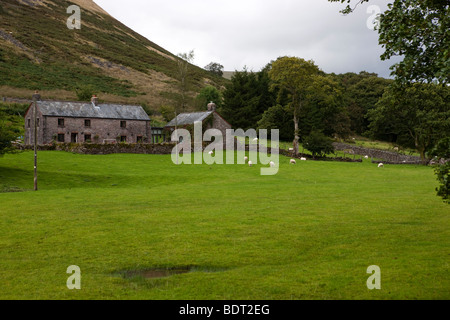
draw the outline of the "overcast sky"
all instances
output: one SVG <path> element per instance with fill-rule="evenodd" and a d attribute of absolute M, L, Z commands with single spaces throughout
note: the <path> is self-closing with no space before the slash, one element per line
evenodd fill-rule
<path fill-rule="evenodd" d="M 217 62 L 223 65 L 225 71 L 241 70 L 246 66 L 249 70 L 258 71 L 272 60 L 282 56 L 294 56 L 313 60 L 324 71 L 338 73 L 367 71 L 377 73 L 383 77 L 389 77 L 390 72 L 389 68 L 395 61 L 381 61 L 380 56 L 383 50 L 378 43 L 378 33 L 368 28 L 367 23 L 373 21 L 374 13 L 370 7 L 376 5 L 381 11 L 386 10 L 386 0 L 372 0 L 368 3 L 358 6 L 354 13 L 344 16 L 339 12 L 345 4 L 331 3 L 326 0 L 126 0 L 95 0 L 96 3 L 121 22 L 160 46 L 175 54 L 188 52 L 193 49 L 195 54 L 194 64 L 203 67 L 212 62 Z"/>

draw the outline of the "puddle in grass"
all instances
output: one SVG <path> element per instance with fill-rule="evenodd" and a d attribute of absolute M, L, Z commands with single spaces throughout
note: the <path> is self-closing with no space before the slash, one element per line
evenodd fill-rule
<path fill-rule="evenodd" d="M 147 279 L 153 279 L 164 278 L 179 274 L 183 274 L 193 272 L 203 272 L 207 273 L 224 271 L 227 269 L 219 268 L 210 268 L 188 267 L 181 267 L 179 268 L 167 268 L 169 269 L 159 268 L 142 270 L 138 270 L 128 271 L 122 272 L 122 276 L 128 279 L 136 277 L 141 277 Z"/>
<path fill-rule="evenodd" d="M 149 269 L 151 270 L 132 271 L 126 272 L 124 275 L 125 278 L 142 277 L 147 279 L 162 278 L 169 277 L 173 275 L 187 273 L 191 271 L 188 269 Z"/>

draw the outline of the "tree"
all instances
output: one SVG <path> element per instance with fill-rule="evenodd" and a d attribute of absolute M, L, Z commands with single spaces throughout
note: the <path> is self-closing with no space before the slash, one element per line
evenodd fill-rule
<path fill-rule="evenodd" d="M 20 137 L 24 135 L 23 116 L 30 104 L 5 104 L 1 103 L 0 106 L 0 156 L 1 156 L 7 153 L 12 153 L 16 151 L 12 143 Z"/>
<path fill-rule="evenodd" d="M 323 133 L 319 131 L 313 130 L 308 136 L 303 139 L 303 144 L 304 148 L 311 152 L 314 159 L 317 156 L 321 157 L 334 152 L 334 148 L 331 139 L 323 134 Z"/>
<path fill-rule="evenodd" d="M 14 146 L 13 148 L 12 142 L 18 138 L 17 134 L 11 126 L 11 124 L 1 117 L 5 116 L 1 114 L 0 115 L 0 156 L 4 155 L 6 153 L 15 151 L 14 150 Z"/>
<path fill-rule="evenodd" d="M 262 116 L 261 120 L 258 121 L 257 129 L 265 129 L 269 130 L 274 129 L 279 129 L 279 139 L 283 141 L 292 141 L 293 137 L 294 127 L 292 120 L 292 116 L 288 110 L 283 106 L 279 104 L 271 107 L 264 112 Z"/>
<path fill-rule="evenodd" d="M 90 85 L 83 85 L 76 88 L 75 92 L 79 101 L 90 101 L 92 97 L 95 92 L 93 87 Z"/>
<path fill-rule="evenodd" d="M 160 108 L 160 112 L 165 121 L 169 122 L 170 121 L 175 117 L 175 109 L 173 106 L 163 105 Z"/>
<path fill-rule="evenodd" d="M 403 61 L 391 67 L 392 73 L 400 83 L 407 83 L 412 81 L 425 82 L 436 81 L 443 84 L 449 83 L 450 77 L 450 42 L 448 32 L 450 28 L 450 15 L 449 8 L 450 4 L 448 0 L 395 0 L 388 5 L 388 9 L 380 17 L 380 23 L 378 28 L 379 42 L 385 50 L 381 56 L 381 60 L 387 60 L 394 56 L 404 56 Z M 349 4 L 342 12 L 346 14 L 350 13 L 355 9 Z M 351 3 L 351 0 L 328 0 L 332 2 Z M 368 2 L 370 0 L 358 0 L 357 4 Z"/>
<path fill-rule="evenodd" d="M 339 84 L 330 77 L 321 75 L 313 75 L 310 84 L 306 91 L 304 107 L 300 112 L 299 128 L 302 135 L 305 136 L 314 130 L 318 130 L 328 136 L 337 135 L 342 139 L 350 135 L 350 123 L 345 106 L 342 92 L 339 87 Z"/>
<path fill-rule="evenodd" d="M 212 86 L 205 86 L 200 92 L 196 98 L 196 109 L 199 110 L 204 111 L 206 108 L 207 104 L 211 101 L 215 103 L 219 109 L 222 105 L 222 100 L 223 100 L 221 92 L 216 88 Z"/>
<path fill-rule="evenodd" d="M 235 72 L 230 82 L 226 84 L 224 94 L 223 92 L 224 101 L 221 109 L 221 113 L 234 128 L 240 128 L 246 130 L 250 128 L 256 128 L 259 121 L 266 110 L 275 104 L 275 94 L 269 90 L 270 82 L 267 67 L 258 72 L 252 72 L 245 69 L 239 72 Z"/>
<path fill-rule="evenodd" d="M 194 58 L 194 51 L 192 50 L 188 53 L 179 53 L 177 60 L 178 72 L 180 83 L 180 100 L 181 111 L 185 111 L 187 103 L 188 80 L 188 70 L 189 64 L 191 64 Z"/>
<path fill-rule="evenodd" d="M 362 136 L 367 132 L 369 123 L 367 117 L 368 111 L 374 108 L 376 103 L 383 94 L 385 90 L 393 81 L 393 80 L 381 78 L 376 74 L 363 71 L 358 74 L 354 73 L 349 73 L 336 75 L 332 74 L 331 77 L 339 83 L 346 108 L 347 114 L 350 119 L 350 130 Z"/>
<path fill-rule="evenodd" d="M 420 154 L 423 163 L 427 163 L 426 154 L 440 139 L 450 135 L 450 87 L 433 84 L 421 84 L 417 83 L 406 87 L 400 86 L 393 86 L 388 89 L 376 105 L 376 108 L 369 112 L 370 128 L 373 137 L 392 141 L 403 146 L 416 148 Z"/>
<path fill-rule="evenodd" d="M 223 74 L 223 72 L 224 66 L 218 63 L 212 62 L 205 66 L 205 70 L 209 71 L 210 72 L 215 75 L 219 76 L 220 78 Z"/>
<path fill-rule="evenodd" d="M 290 100 L 288 107 L 292 110 L 294 126 L 294 139 L 293 143 L 294 153 L 298 156 L 299 136 L 299 115 L 305 102 L 305 95 L 313 76 L 319 74 L 319 68 L 315 65 L 313 61 L 307 61 L 303 59 L 295 57 L 281 57 L 272 63 L 271 69 L 269 72 L 269 76 L 273 82 L 272 89 L 280 90 L 278 96 L 280 98 L 284 90 L 288 95 Z"/>
<path fill-rule="evenodd" d="M 440 140 L 433 149 L 430 153 L 430 156 L 441 158 L 444 162 L 438 165 L 435 169 L 435 173 L 440 184 L 440 186 L 436 188 L 437 195 L 443 198 L 444 202 L 450 204 L 450 142 L 450 136 Z"/>

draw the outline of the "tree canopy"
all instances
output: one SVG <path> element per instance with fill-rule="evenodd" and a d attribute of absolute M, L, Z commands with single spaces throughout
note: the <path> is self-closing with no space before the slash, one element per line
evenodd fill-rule
<path fill-rule="evenodd" d="M 230 82 L 226 85 L 226 89 L 223 95 L 224 99 L 223 105 L 220 112 L 234 128 L 240 128 L 246 130 L 250 128 L 256 128 L 259 120 L 262 118 L 262 114 L 268 109 L 275 104 L 275 95 L 269 91 L 270 80 L 268 76 L 267 67 L 258 72 L 253 72 L 246 70 L 239 72 L 235 72 Z"/>
<path fill-rule="evenodd" d="M 224 66 L 219 63 L 213 62 L 212 62 L 205 66 L 205 70 L 206 70 L 217 76 L 221 77 L 223 74 L 223 72 Z"/>
<path fill-rule="evenodd" d="M 223 100 L 221 92 L 216 88 L 212 86 L 207 86 L 202 89 L 196 98 L 196 109 L 200 111 L 205 111 L 208 103 L 213 102 L 214 102 L 219 109 L 222 105 L 222 100 Z"/>
<path fill-rule="evenodd" d="M 376 105 L 376 108 L 369 112 L 369 119 L 371 122 L 369 126 L 374 137 L 393 141 L 402 146 L 416 148 L 420 154 L 423 161 L 426 162 L 426 152 L 430 150 L 440 139 L 450 135 L 450 87 L 433 84 L 422 84 L 416 83 L 406 87 L 402 86 L 393 86 L 388 89 Z"/>
<path fill-rule="evenodd" d="M 403 60 L 391 67 L 392 73 L 400 83 L 419 82 L 428 82 L 449 83 L 450 77 L 450 36 L 448 31 L 450 27 L 450 15 L 449 8 L 450 4 L 448 0 L 396 0 L 388 5 L 388 10 L 381 14 L 378 31 L 379 35 L 379 43 L 385 50 L 381 57 L 383 61 L 395 56 L 404 56 Z M 360 0 L 352 7 L 352 0 L 328 0 L 332 2 L 349 3 L 341 12 L 347 14 L 352 12 L 359 3 L 369 2 L 369 0 Z"/>

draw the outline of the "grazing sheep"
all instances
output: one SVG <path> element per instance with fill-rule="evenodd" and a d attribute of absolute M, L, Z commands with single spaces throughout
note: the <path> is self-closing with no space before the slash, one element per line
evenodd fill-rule
<path fill-rule="evenodd" d="M 244 158 L 245 164 L 248 160 L 248 157 L 246 155 Z"/>
<path fill-rule="evenodd" d="M 398 153 L 399 149 L 398 147 L 394 147 L 394 151 L 397 151 Z"/>
<path fill-rule="evenodd" d="M 364 158 L 367 159 L 369 158 L 367 154 Z"/>
<path fill-rule="evenodd" d="M 291 159 L 290 162 L 292 164 L 296 164 L 296 161 L 293 159 Z"/>
<path fill-rule="evenodd" d="M 303 157 L 299 160 L 304 161 L 308 160 L 307 159 Z"/>
<path fill-rule="evenodd" d="M 292 152 L 294 151 L 294 148 L 289 148 L 289 151 Z"/>
<path fill-rule="evenodd" d="M 212 155 L 213 153 L 213 151 L 211 151 L 210 150 L 209 155 Z"/>
<path fill-rule="evenodd" d="M 250 167 L 252 167 L 252 161 L 248 161 L 249 168 Z"/>
<path fill-rule="evenodd" d="M 379 163 L 378 166 L 379 167 L 384 167 L 383 163 Z"/>
<path fill-rule="evenodd" d="M 275 167 L 275 163 L 272 161 L 269 163 L 270 167 Z"/>

